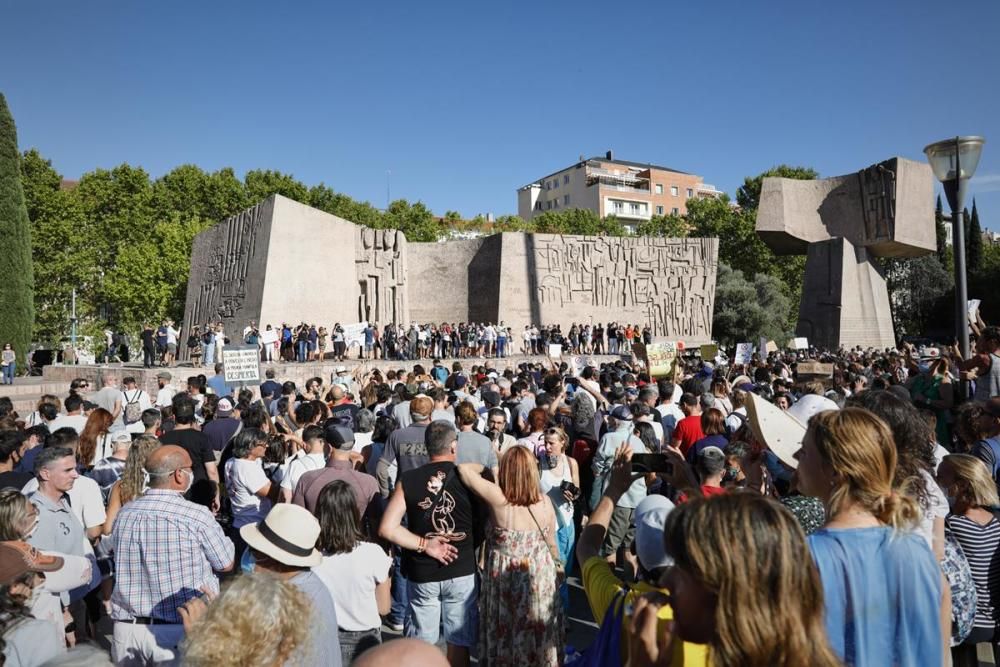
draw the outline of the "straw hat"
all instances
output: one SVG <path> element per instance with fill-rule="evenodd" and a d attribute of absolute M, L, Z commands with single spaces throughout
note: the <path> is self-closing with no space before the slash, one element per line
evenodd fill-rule
<path fill-rule="evenodd" d="M 749 394 L 750 400 L 747 404 L 747 410 L 753 432 L 784 464 L 792 468 L 797 468 L 798 461 L 793 457 L 800 448 L 807 429 L 809 419 L 816 413 L 840 408 L 835 402 L 822 396 L 812 394 L 804 396 L 787 411 L 783 411 L 773 404 L 755 394 Z"/>
<path fill-rule="evenodd" d="M 262 553 L 287 566 L 308 568 L 319 565 L 322 560 L 322 554 L 314 547 L 321 530 L 317 519 L 306 509 L 297 505 L 282 503 L 274 506 L 261 523 L 244 525 L 240 530 L 240 535 L 249 546 Z"/>

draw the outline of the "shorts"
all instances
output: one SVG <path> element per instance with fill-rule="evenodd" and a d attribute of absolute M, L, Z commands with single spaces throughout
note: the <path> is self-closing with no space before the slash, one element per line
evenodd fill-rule
<path fill-rule="evenodd" d="M 177 346 L 175 343 L 168 343 L 166 347 L 169 354 L 176 354 Z"/>
<path fill-rule="evenodd" d="M 635 531 L 634 516 L 635 508 L 616 506 L 608 526 L 608 530 L 600 551 L 601 557 L 607 557 L 616 553 L 619 547 L 630 548 L 634 539 Z"/>
<path fill-rule="evenodd" d="M 413 621 L 407 630 L 407 636 L 414 637 L 435 645 L 439 638 L 439 630 L 443 627 L 445 641 L 452 645 L 471 648 L 477 643 L 478 613 L 476 575 L 472 574 L 439 582 L 418 583 L 408 580 L 409 610 Z"/>

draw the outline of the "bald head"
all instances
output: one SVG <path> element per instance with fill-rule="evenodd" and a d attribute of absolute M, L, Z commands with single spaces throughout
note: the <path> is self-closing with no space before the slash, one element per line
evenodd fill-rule
<path fill-rule="evenodd" d="M 393 667 L 404 664 L 410 667 L 448 667 L 448 662 L 441 650 L 426 642 L 417 639 L 405 638 L 386 642 L 379 646 L 366 651 L 352 664 L 356 667 Z"/>
<path fill-rule="evenodd" d="M 343 387 L 338 384 L 334 384 L 330 391 L 332 399 L 336 401 L 342 400 L 344 398 L 345 394 Z"/>
<path fill-rule="evenodd" d="M 178 446 L 172 445 L 162 445 L 151 452 L 148 456 L 144 467 L 150 478 L 149 484 L 150 488 L 179 488 L 183 489 L 185 484 L 178 482 L 176 472 L 181 469 L 192 467 L 192 462 L 186 450 Z"/>

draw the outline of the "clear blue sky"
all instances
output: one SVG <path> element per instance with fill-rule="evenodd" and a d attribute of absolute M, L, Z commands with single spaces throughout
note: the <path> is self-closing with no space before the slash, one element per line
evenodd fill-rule
<path fill-rule="evenodd" d="M 1000 4 L 995 0 L 944 3 L 922 0 L 811 2 L 378 2 L 181 2 L 0 0 L 4 28 L 0 48 L 0 83 L 18 123 L 21 148 L 36 147 L 67 177 L 125 162 L 145 167 L 155 177 L 184 162 L 209 170 L 267 168 L 289 172 L 308 184 L 323 182 L 353 197 L 384 206 L 387 170 L 391 170 L 391 197 L 425 201 L 437 214 L 453 208 L 465 215 L 516 213 L 516 188 L 578 159 L 613 149 L 620 158 L 657 163 L 696 173 L 732 195 L 743 179 L 781 162 L 813 166 L 823 175 L 838 175 L 895 155 L 922 160 L 924 144 L 956 134 L 984 134 L 988 141 L 973 187 L 985 225 L 1000 231 Z"/>

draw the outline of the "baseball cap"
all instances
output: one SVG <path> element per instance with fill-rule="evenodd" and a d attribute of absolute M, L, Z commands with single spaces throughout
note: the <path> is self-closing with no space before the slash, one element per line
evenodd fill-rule
<path fill-rule="evenodd" d="M 499 393 L 494 391 L 483 391 L 481 395 L 484 404 L 489 407 L 496 407 L 500 405 L 501 401 L 501 397 Z"/>
<path fill-rule="evenodd" d="M 161 371 L 156 374 L 157 379 L 171 380 L 172 376 L 169 372 L 165 371 Z"/>
<path fill-rule="evenodd" d="M 223 397 L 218 402 L 216 412 L 218 417 L 225 417 L 230 415 L 234 409 L 234 406 L 231 399 L 227 397 Z"/>
<path fill-rule="evenodd" d="M 461 388 L 465 386 L 467 382 L 467 378 L 463 375 L 457 375 L 454 380 L 454 384 L 456 388 Z"/>
<path fill-rule="evenodd" d="M 615 419 L 621 421 L 630 421 L 633 419 L 633 415 L 627 406 L 622 405 L 618 405 L 611 411 L 610 416 Z"/>
<path fill-rule="evenodd" d="M 353 448 L 355 441 L 355 437 L 353 432 L 350 428 L 335 422 L 333 423 L 328 423 L 325 428 L 325 438 L 327 442 L 332 447 L 339 450 L 349 450 Z"/>
<path fill-rule="evenodd" d="M 0 543 L 0 585 L 8 585 L 26 573 L 31 572 L 52 572 L 60 569 L 64 565 L 61 557 L 42 554 L 30 545 L 23 541 L 6 541 Z"/>
<path fill-rule="evenodd" d="M 667 555 L 664 545 L 663 529 L 668 516 L 675 506 L 671 501 L 664 496 L 656 494 L 648 496 L 642 500 L 636 508 L 635 517 L 635 546 L 638 559 L 644 569 L 650 571 L 672 565 L 674 560 Z"/>
<path fill-rule="evenodd" d="M 411 400 L 409 407 L 411 416 L 419 416 L 423 418 L 427 418 L 432 414 L 434 404 L 432 398 L 422 395 L 420 395 Z"/>

